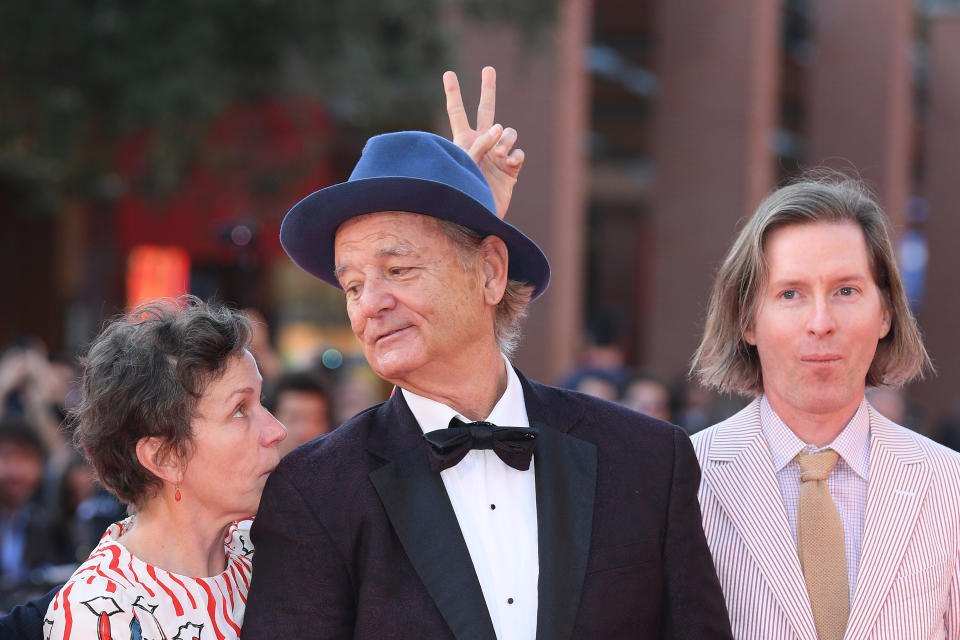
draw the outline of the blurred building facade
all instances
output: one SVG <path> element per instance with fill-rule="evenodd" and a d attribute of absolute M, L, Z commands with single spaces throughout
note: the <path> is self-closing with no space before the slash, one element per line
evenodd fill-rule
<path fill-rule="evenodd" d="M 712 276 L 740 226 L 767 192 L 809 167 L 823 165 L 861 177 L 873 188 L 891 219 L 912 301 L 938 372 L 908 392 L 933 417 L 960 399 L 960 364 L 952 331 L 959 304 L 949 290 L 960 273 L 960 255 L 952 246 L 960 228 L 960 207 L 950 193 L 952 171 L 960 159 L 960 48 L 960 2 L 897 0 L 735 0 L 723 3 L 608 0 L 569 0 L 550 51 L 530 62 L 489 34 L 464 47 L 464 70 L 495 63 L 509 84 L 501 84 L 504 123 L 516 123 L 529 158 L 510 217 L 544 244 L 557 273 L 546 296 L 531 313 L 530 326 L 538 328 L 520 353 L 520 365 L 533 375 L 552 380 L 573 365 L 587 335 L 600 325 L 625 354 L 627 363 L 670 380 L 683 376 L 700 335 Z M 562 327 L 556 323 L 556 313 L 573 307 L 581 313 Z M 577 172 L 556 155 L 583 153 Z M 572 198 L 583 209 L 557 211 L 557 201 L 569 205 Z M 582 122 L 582 140 L 569 140 Z"/>
<path fill-rule="evenodd" d="M 899 235 L 914 232 L 920 273 L 916 309 L 939 375 L 910 389 L 912 396 L 936 413 L 960 396 L 960 365 L 952 332 L 960 307 L 951 287 L 960 274 L 960 254 L 952 245 L 960 230 L 960 205 L 949 191 L 960 151 L 960 12 L 957 3 L 898 0 L 732 0 L 716 3 L 657 0 L 564 0 L 556 27 L 534 43 L 503 27 L 452 21 L 459 45 L 457 66 L 468 105 L 476 103 L 481 65 L 498 67 L 498 121 L 517 128 L 527 159 L 509 217 L 543 246 L 554 268 L 551 288 L 532 308 L 517 364 L 536 379 L 556 380 L 576 363 L 588 330 L 602 324 L 629 364 L 670 380 L 683 375 L 699 337 L 713 274 L 742 221 L 769 190 L 807 166 L 823 164 L 858 173 L 876 190 Z M 79 348 L 102 319 L 125 306 L 131 249 L 163 237 L 162 245 L 187 247 L 192 291 L 262 308 L 289 352 L 326 344 L 348 352 L 353 348 L 338 293 L 298 273 L 276 246 L 276 230 L 285 210 L 308 191 L 345 178 L 364 141 L 343 133 L 318 110 L 304 107 L 288 123 L 267 105 L 263 114 L 234 114 L 225 120 L 220 135 L 229 137 L 230 127 L 273 127 L 264 146 L 284 184 L 261 184 L 244 199 L 243 167 L 233 170 L 234 183 L 208 182 L 209 192 L 164 213 L 140 211 L 135 204 L 63 211 L 53 219 L 18 221 L 19 228 L 2 235 L 2 342 L 19 333 L 37 333 L 55 347 Z M 437 114 L 425 114 L 424 124 L 447 136 L 438 77 Z M 330 132 L 322 149 L 310 144 L 316 130 Z M 291 177 L 288 163 L 299 156 L 311 159 Z"/>

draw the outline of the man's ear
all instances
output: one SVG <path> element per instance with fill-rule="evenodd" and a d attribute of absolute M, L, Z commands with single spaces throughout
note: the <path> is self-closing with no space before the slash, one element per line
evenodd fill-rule
<path fill-rule="evenodd" d="M 889 335 L 892 323 L 892 303 L 890 300 L 890 296 L 884 292 L 881 292 L 882 298 L 882 316 L 881 333 L 878 340 L 882 340 Z"/>
<path fill-rule="evenodd" d="M 162 447 L 163 441 L 157 437 L 143 437 L 137 442 L 136 451 L 138 460 L 142 466 L 155 476 L 171 484 L 178 484 L 182 481 L 183 471 L 179 460 L 171 449 Z"/>
<path fill-rule="evenodd" d="M 753 321 L 748 326 L 743 332 L 743 340 L 748 344 L 752 346 L 756 346 L 755 333 L 754 335 Z"/>
<path fill-rule="evenodd" d="M 482 285 L 485 302 L 491 306 L 497 305 L 503 297 L 508 279 L 508 250 L 502 239 L 492 235 L 487 237 L 481 242 L 480 249 Z"/>

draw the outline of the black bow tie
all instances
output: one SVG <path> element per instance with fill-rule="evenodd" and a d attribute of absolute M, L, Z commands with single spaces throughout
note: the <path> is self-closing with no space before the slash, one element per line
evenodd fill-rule
<path fill-rule="evenodd" d="M 432 431 L 423 435 L 428 444 L 427 448 L 431 469 L 436 473 L 457 465 L 471 449 L 491 449 L 506 464 L 520 471 L 529 469 L 536 437 L 536 429 L 532 428 L 497 426 L 487 422 L 464 423 L 455 417 L 450 420 L 449 428 Z"/>

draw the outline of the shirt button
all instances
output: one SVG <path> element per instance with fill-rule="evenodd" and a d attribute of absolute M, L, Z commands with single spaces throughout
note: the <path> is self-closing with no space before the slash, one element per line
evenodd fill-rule
<path fill-rule="evenodd" d="M 507 599 L 507 603 L 509 604 L 513 604 L 514 603 L 514 599 L 511 597 Z"/>
<path fill-rule="evenodd" d="M 495 504 L 491 504 L 490 507 L 491 510 L 495 510 L 496 509 L 496 505 Z"/>

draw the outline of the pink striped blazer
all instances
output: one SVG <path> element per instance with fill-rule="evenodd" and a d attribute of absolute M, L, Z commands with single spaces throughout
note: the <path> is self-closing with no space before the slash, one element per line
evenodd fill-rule
<path fill-rule="evenodd" d="M 859 571 L 845 640 L 960 639 L 960 455 L 884 418 L 870 407 L 870 475 Z M 695 450 L 703 471 L 699 494 L 705 531 L 730 615 L 734 637 L 743 640 L 816 640 L 815 628 L 795 543 L 791 534 L 768 448 L 761 432 L 759 398 L 729 419 L 693 436 Z"/>

